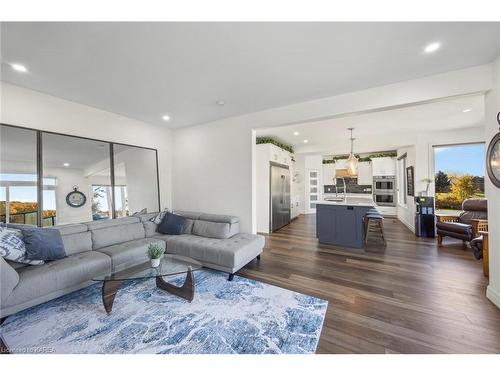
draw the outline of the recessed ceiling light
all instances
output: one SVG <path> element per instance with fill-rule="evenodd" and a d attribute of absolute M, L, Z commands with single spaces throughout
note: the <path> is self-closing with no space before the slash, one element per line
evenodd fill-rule
<path fill-rule="evenodd" d="M 70 164 L 66 162 L 64 163 L 63 164 L 64 167 L 69 167 L 70 165 Z"/>
<path fill-rule="evenodd" d="M 298 136 L 300 133 L 297 131 L 296 130 L 293 134 L 294 136 Z"/>
<path fill-rule="evenodd" d="M 14 64 L 11 64 L 12 69 L 14 69 L 16 71 L 24 73 L 27 72 L 27 68 L 24 65 L 16 63 L 12 63 Z"/>
<path fill-rule="evenodd" d="M 432 53 L 438 50 L 440 47 L 441 46 L 439 42 L 434 42 L 427 45 L 424 50 L 425 53 Z"/>
<path fill-rule="evenodd" d="M 164 121 L 169 121 L 171 119 L 169 115 L 163 115 L 162 118 Z"/>
<path fill-rule="evenodd" d="M 468 108 L 465 109 L 461 112 L 466 113 L 473 111 L 471 110 L 473 109 Z"/>
<path fill-rule="evenodd" d="M 304 143 L 308 143 L 308 140 L 306 139 L 303 140 Z"/>
<path fill-rule="evenodd" d="M 221 100 L 217 100 L 216 103 L 216 104 L 220 106 L 224 106 L 225 105 L 225 101 Z"/>

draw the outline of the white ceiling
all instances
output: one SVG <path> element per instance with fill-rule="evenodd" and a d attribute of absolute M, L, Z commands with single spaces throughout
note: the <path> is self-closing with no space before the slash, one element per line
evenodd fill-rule
<path fill-rule="evenodd" d="M 431 132 L 470 128 L 476 127 L 480 131 L 484 131 L 484 95 L 476 95 L 394 109 L 351 116 L 346 117 L 269 129 L 257 130 L 257 136 L 269 136 L 288 144 L 293 145 L 296 153 L 321 153 L 327 155 L 348 153 L 350 148 L 348 128 L 354 127 L 355 149 L 357 153 L 393 150 L 399 147 L 415 144 L 416 137 L 427 132 Z M 464 114 L 463 109 L 472 109 Z M 301 133 L 297 136 L 293 135 L 296 131 Z M 307 144 L 303 143 L 304 139 L 308 140 Z"/>
<path fill-rule="evenodd" d="M 500 52 L 500 23 L 227 23 L 59 23 L 1 23 L 2 80 L 154 124 L 175 128 L 371 87 L 491 62 Z M 443 47 L 435 54 L 425 55 L 422 51 L 426 43 L 440 41 Z M 27 74 L 14 73 L 8 63 L 21 62 L 30 70 Z M 161 116 L 167 113 L 173 118 L 168 124 L 162 121 Z M 217 106 L 216 100 L 225 100 L 226 106 Z"/>

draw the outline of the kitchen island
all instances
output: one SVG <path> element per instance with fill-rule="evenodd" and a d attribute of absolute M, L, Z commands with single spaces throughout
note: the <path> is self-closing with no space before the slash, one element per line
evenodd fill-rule
<path fill-rule="evenodd" d="M 367 211 L 375 206 L 372 198 L 356 198 L 346 197 L 348 198 L 329 201 L 321 201 L 316 204 L 316 227 L 317 237 L 320 243 L 325 244 L 362 248 L 364 245 L 364 233 L 363 218 Z"/>

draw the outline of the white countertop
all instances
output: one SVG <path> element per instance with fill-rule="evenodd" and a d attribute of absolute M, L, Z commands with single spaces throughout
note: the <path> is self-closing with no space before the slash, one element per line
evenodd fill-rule
<path fill-rule="evenodd" d="M 329 201 L 321 200 L 323 201 L 318 201 L 317 204 L 327 205 L 348 206 L 370 207 L 374 207 L 376 205 L 371 197 L 357 197 L 347 196 L 345 200 L 339 201 Z"/>

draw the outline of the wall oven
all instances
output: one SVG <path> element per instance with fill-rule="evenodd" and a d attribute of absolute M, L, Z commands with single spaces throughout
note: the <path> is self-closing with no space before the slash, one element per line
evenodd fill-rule
<path fill-rule="evenodd" d="M 378 191 L 382 191 L 393 192 L 396 190 L 395 187 L 395 176 L 374 176 L 374 184 L 373 188 L 375 192 Z"/>
<path fill-rule="evenodd" d="M 375 203 L 380 206 L 396 206 L 396 199 L 395 176 L 374 176 L 373 181 L 373 198 Z"/>

